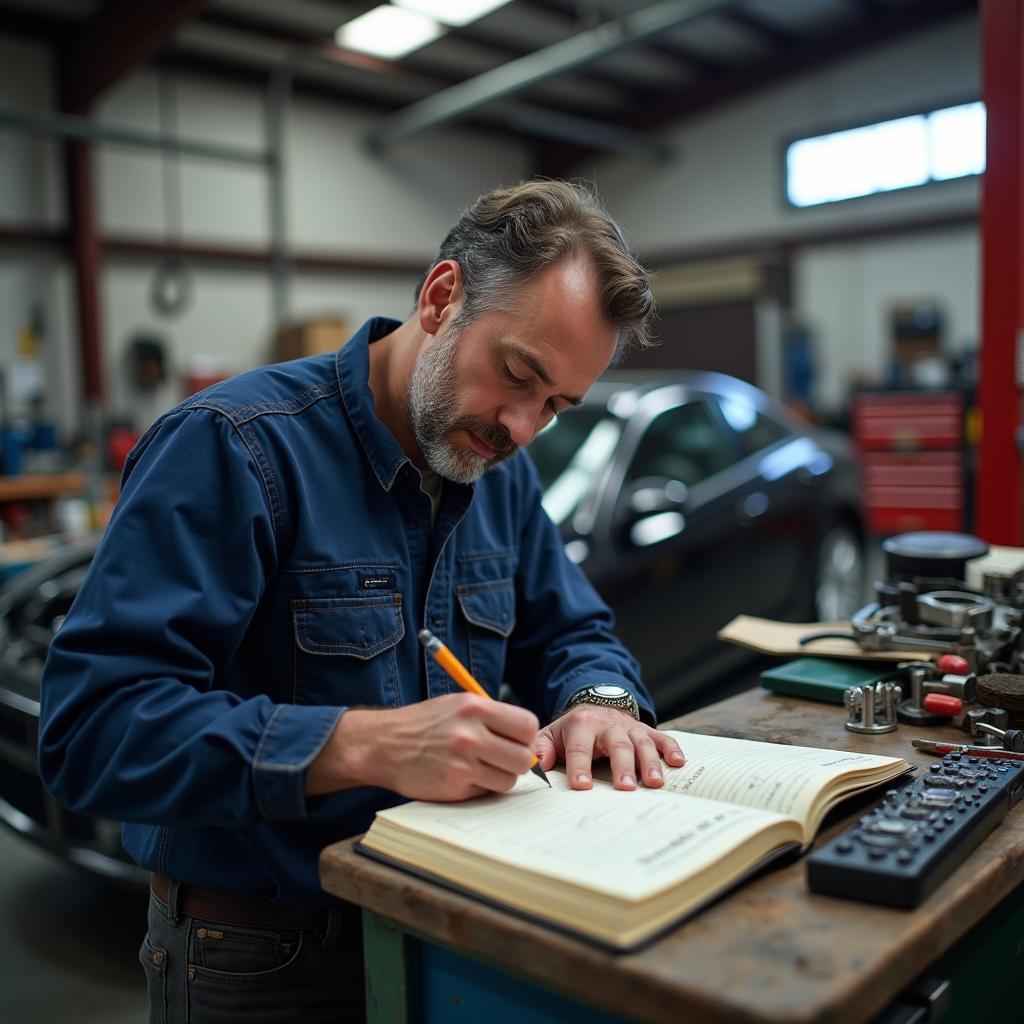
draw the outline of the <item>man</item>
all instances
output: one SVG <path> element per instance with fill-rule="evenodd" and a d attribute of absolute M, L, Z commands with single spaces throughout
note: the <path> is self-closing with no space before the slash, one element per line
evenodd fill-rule
<path fill-rule="evenodd" d="M 564 557 L 557 531 L 541 510 L 539 480 L 520 451 L 560 411 L 577 403 L 624 343 L 644 339 L 652 302 L 648 278 L 601 205 L 582 188 L 559 182 L 532 182 L 481 197 L 461 216 L 418 290 L 416 312 L 405 322 L 372 319 L 338 353 L 260 369 L 200 393 L 155 422 L 126 464 L 121 497 L 80 595 L 53 643 L 44 678 L 39 764 L 46 784 L 68 807 L 125 821 L 125 846 L 154 875 L 148 934 L 142 950 L 154 1019 L 212 1021 L 361 1019 L 359 915 L 323 895 L 317 880 L 317 853 L 330 842 L 366 829 L 377 809 L 406 798 L 456 800 L 511 788 L 537 753 L 544 769 L 564 760 L 573 787 L 589 788 L 593 758 L 607 756 L 618 788 L 661 785 L 661 761 L 684 762 L 676 743 L 652 729 L 654 714 L 634 661 L 610 633 L 611 616 L 577 568 Z M 523 707 L 462 694 L 416 643 L 422 625 L 440 636 L 492 694 L 507 680 Z"/>

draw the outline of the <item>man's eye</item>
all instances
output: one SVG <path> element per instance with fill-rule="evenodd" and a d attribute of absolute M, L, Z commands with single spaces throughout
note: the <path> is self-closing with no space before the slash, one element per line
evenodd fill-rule
<path fill-rule="evenodd" d="M 523 378 L 517 377 L 510 369 L 507 363 L 503 365 L 503 373 L 506 379 L 513 383 L 520 385 L 526 384 L 528 382 Z"/>

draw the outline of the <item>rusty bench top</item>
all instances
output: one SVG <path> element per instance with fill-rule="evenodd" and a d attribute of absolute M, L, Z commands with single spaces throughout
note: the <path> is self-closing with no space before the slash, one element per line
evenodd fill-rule
<path fill-rule="evenodd" d="M 739 888 L 650 946 L 629 955 L 612 955 L 377 863 L 354 852 L 352 839 L 329 846 L 320 858 L 323 887 L 418 934 L 508 968 L 519 975 L 612 1013 L 653 1021 L 747 1024 L 859 1024 L 870 1019 L 1024 880 L 1024 804 L 1013 812 L 927 901 L 912 911 L 890 909 L 810 894 L 800 860 L 768 872 Z M 900 728 L 892 733 L 868 738 L 845 731 L 842 707 L 779 696 L 757 688 L 666 723 L 678 729 L 768 741 L 897 755 L 924 769 L 935 759 L 910 747 L 912 736 L 947 736 L 961 743 L 964 735 L 950 728 Z M 840 812 L 826 823 L 819 842 L 845 827 L 854 811 Z"/>

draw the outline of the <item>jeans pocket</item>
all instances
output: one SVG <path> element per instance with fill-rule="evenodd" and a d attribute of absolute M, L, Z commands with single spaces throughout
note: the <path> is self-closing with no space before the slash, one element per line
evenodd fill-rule
<path fill-rule="evenodd" d="M 149 1024 L 165 1024 L 167 1017 L 167 952 L 152 945 L 148 932 L 140 948 L 139 959 L 145 973 L 149 1006 Z"/>
<path fill-rule="evenodd" d="M 202 968 L 204 972 L 238 981 L 251 977 L 256 980 L 281 972 L 298 957 L 302 939 L 301 932 L 279 932 L 266 929 L 239 927 L 197 920 L 193 922 L 189 940 L 187 960 L 191 967 Z"/>

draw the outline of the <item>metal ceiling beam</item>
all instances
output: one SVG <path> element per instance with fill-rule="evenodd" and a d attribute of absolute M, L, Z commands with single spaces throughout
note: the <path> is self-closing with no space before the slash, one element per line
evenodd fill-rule
<path fill-rule="evenodd" d="M 681 62 L 689 66 L 691 70 L 705 77 L 711 77 L 722 71 L 726 66 L 724 62 L 709 55 L 698 52 L 675 41 L 652 39 L 645 42 L 641 49 L 651 51 L 675 63 Z M 571 8 L 566 6 L 570 0 L 553 0 L 555 6 L 550 6 L 543 0 L 516 0 L 550 16 L 557 16 L 562 22 L 567 31 L 575 33 L 580 29 L 578 0 L 571 0 Z M 595 4 L 589 7 L 593 15 L 598 16 L 602 8 Z"/>
<path fill-rule="evenodd" d="M 384 120 L 369 136 L 370 145 L 381 147 L 435 126 L 457 120 L 473 110 L 585 65 L 595 60 L 723 7 L 732 0 L 664 0 L 651 7 L 626 15 L 496 68 L 413 104 Z"/>
<path fill-rule="evenodd" d="M 203 14 L 199 22 L 316 53 L 333 61 L 336 55 L 339 63 L 368 73 L 395 77 L 416 86 L 422 96 L 465 80 L 464 76 L 454 75 L 439 57 L 431 58 L 429 46 L 397 62 L 350 53 L 336 46 L 331 34 L 308 29 L 302 30 L 287 29 L 253 16 L 215 10 Z M 591 116 L 594 106 L 557 100 L 545 99 L 540 106 L 555 112 L 556 117 L 564 115 L 586 118 Z M 458 29 L 448 33 L 492 51 L 504 59 L 522 56 L 526 51 L 520 48 L 494 44 Z M 596 76 L 588 76 L 594 83 L 621 90 L 625 88 L 622 83 Z M 641 97 L 634 90 L 623 96 L 623 108 L 640 101 Z M 400 101 L 391 105 L 394 109 L 405 105 Z M 371 79 L 366 79 L 372 92 Z"/>
<path fill-rule="evenodd" d="M 948 17 L 966 14 L 977 7 L 977 0 L 918 0 L 907 5 L 890 9 L 887 13 L 862 18 L 856 23 L 826 35 L 808 38 L 785 53 L 776 53 L 757 61 L 746 63 L 717 81 L 682 91 L 658 104 L 650 105 L 621 125 L 637 130 L 655 130 L 702 113 L 719 104 L 821 66 L 832 63 L 875 45 L 896 40 L 900 37 L 938 25 Z"/>
<path fill-rule="evenodd" d="M 41 113 L 0 106 L 0 132 L 8 131 L 89 142 L 108 143 L 121 146 L 217 160 L 246 165 L 266 165 L 269 161 L 269 155 L 262 150 L 202 140 L 190 140 L 106 124 L 78 115 Z"/>
<path fill-rule="evenodd" d="M 436 74 L 440 59 L 430 59 L 433 46 L 447 38 L 461 40 L 481 50 L 489 51 L 497 63 L 504 63 L 533 51 L 504 39 L 496 30 L 487 28 L 478 21 L 464 26 L 450 26 L 446 34 L 415 53 L 402 59 L 400 63 Z M 626 104 L 641 101 L 634 82 L 625 75 L 612 71 L 603 70 L 588 72 L 578 77 L 603 88 L 615 89 L 625 93 L 624 100 Z M 517 0 L 517 4 L 526 6 L 563 20 L 574 20 L 564 12 L 547 6 L 540 0 Z M 368 3 L 362 4 L 353 12 L 351 4 L 342 4 L 338 9 L 339 23 L 378 6 L 380 0 L 372 0 Z M 329 9 L 336 7 L 335 0 L 312 0 Z M 573 23 L 568 29 L 575 33 L 576 27 Z"/>
<path fill-rule="evenodd" d="M 673 149 L 656 134 L 638 132 L 588 118 L 560 114 L 547 110 L 541 112 L 534 107 L 516 103 L 506 105 L 487 111 L 488 119 L 503 124 L 519 133 L 599 148 L 605 151 L 626 155 L 660 158 L 672 156 Z"/>
<path fill-rule="evenodd" d="M 143 4 L 135 0 L 108 0 L 74 34 L 66 59 L 66 95 L 74 112 L 81 113 L 107 88 L 150 58 L 179 26 L 194 17 L 208 0 L 151 0 Z"/>
<path fill-rule="evenodd" d="M 797 44 L 799 37 L 794 33 L 780 25 L 760 15 L 741 7 L 733 7 L 722 12 L 727 19 L 769 45 L 772 49 L 780 51 L 788 49 Z"/>

